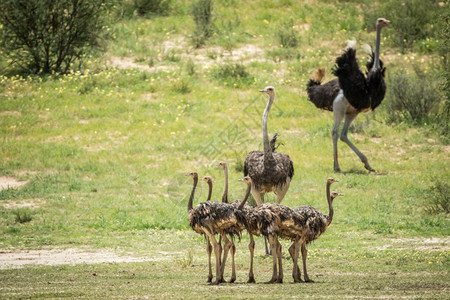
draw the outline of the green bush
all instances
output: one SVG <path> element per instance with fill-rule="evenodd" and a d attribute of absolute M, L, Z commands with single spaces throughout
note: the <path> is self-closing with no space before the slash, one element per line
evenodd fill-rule
<path fill-rule="evenodd" d="M 277 32 L 279 43 L 283 48 L 293 48 L 298 46 L 299 44 L 299 40 L 298 36 L 293 27 L 294 27 L 294 22 L 291 18 L 291 20 L 284 24 Z"/>
<path fill-rule="evenodd" d="M 450 142 L 450 10 L 448 10 L 440 16 L 438 26 L 439 37 L 438 35 L 439 43 L 437 49 L 442 58 L 442 65 L 443 69 L 441 73 L 442 78 L 441 89 L 445 98 L 445 100 L 439 115 L 438 129 L 439 129 L 446 142 Z M 447 1 L 447 5 L 450 5 L 449 1 Z"/>
<path fill-rule="evenodd" d="M 213 0 L 199 0 L 192 5 L 192 12 L 196 26 L 194 32 L 192 39 L 194 46 L 198 48 L 204 45 L 207 39 L 208 39 L 212 36 L 214 32 L 213 9 Z"/>
<path fill-rule="evenodd" d="M 249 85 L 254 82 L 254 77 L 249 74 L 244 65 L 237 63 L 233 64 L 227 64 L 221 65 L 215 68 L 212 72 L 213 78 L 223 83 L 228 86 L 239 87 Z"/>
<path fill-rule="evenodd" d="M 171 4 L 171 0 L 133 0 L 134 7 L 136 11 L 139 16 L 146 16 L 151 14 L 162 15 L 166 15 L 169 13 Z"/>
<path fill-rule="evenodd" d="M 446 182 L 438 179 L 434 179 L 434 185 L 425 192 L 426 198 L 426 205 L 425 209 L 427 213 L 432 214 L 444 213 L 449 214 L 450 212 L 450 185 Z"/>
<path fill-rule="evenodd" d="M 385 17 L 391 21 L 390 27 L 384 30 L 390 41 L 396 46 L 400 47 L 403 52 L 407 49 L 411 49 L 416 43 L 429 37 L 433 37 L 436 32 L 435 24 L 436 18 L 441 8 L 436 0 L 402 0 L 404 1 L 394 0 L 381 1 L 374 3 L 367 0 L 362 11 L 364 16 L 364 26 L 370 30 L 375 30 L 376 19 L 380 17 Z"/>
<path fill-rule="evenodd" d="M 396 123 L 404 121 L 420 124 L 431 120 L 430 113 L 432 109 L 437 107 L 441 98 L 430 77 L 426 76 L 420 69 L 416 67 L 415 73 L 410 76 L 406 70 L 397 70 L 388 77 L 387 87 L 386 103 L 385 108 L 388 115 L 388 123 Z"/>
<path fill-rule="evenodd" d="M 27 72 L 36 73 L 49 73 L 54 72 L 65 73 L 74 68 L 80 69 L 91 51 L 101 49 L 101 42 L 105 35 L 106 12 L 108 7 L 106 0 L 61 0 L 57 1 L 45 0 L 1 0 L 0 5 L 0 37 L 1 35 L 0 46 L 4 54 L 12 61 L 12 65 L 20 68 Z"/>
<path fill-rule="evenodd" d="M 15 222 L 20 224 L 30 222 L 32 219 L 31 210 L 26 208 L 21 208 L 13 211 L 14 217 L 15 215 Z"/>

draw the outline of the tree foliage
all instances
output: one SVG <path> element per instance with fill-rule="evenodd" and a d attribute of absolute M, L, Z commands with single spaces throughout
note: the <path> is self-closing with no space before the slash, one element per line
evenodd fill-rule
<path fill-rule="evenodd" d="M 33 73 L 49 73 L 53 72 L 64 73 L 72 69 L 77 62 L 79 68 L 85 60 L 87 55 L 91 50 L 100 49 L 105 22 L 105 14 L 107 7 L 106 0 L 1 0 L 0 5 L 0 46 L 4 53 L 11 61 L 12 65 Z"/>

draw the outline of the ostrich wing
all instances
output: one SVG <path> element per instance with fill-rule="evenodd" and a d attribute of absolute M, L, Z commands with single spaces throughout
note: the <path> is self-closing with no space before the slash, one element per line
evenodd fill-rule
<path fill-rule="evenodd" d="M 333 71 L 333 74 L 338 77 L 340 86 L 344 93 L 344 95 L 351 105 L 358 110 L 362 110 L 370 107 L 370 101 L 366 79 L 360 69 L 356 60 L 356 50 L 353 48 L 347 48 L 341 56 L 336 59 L 336 67 Z"/>
<path fill-rule="evenodd" d="M 265 186 L 282 186 L 286 181 L 288 177 L 292 178 L 294 174 L 294 169 L 292 161 L 288 155 L 283 153 L 272 153 L 273 159 L 270 164 L 265 163 L 263 151 L 251 151 L 246 157 L 244 164 L 244 176 L 250 176 L 254 185 L 258 188 Z"/>
<path fill-rule="evenodd" d="M 385 68 L 381 68 L 383 69 L 376 70 L 372 70 L 368 72 L 368 76 L 367 80 L 369 89 L 370 99 L 370 106 L 373 111 L 377 106 L 379 106 L 384 98 L 386 90 L 386 86 L 384 80 Z"/>
<path fill-rule="evenodd" d="M 318 108 L 330 111 L 333 111 L 333 102 L 340 90 L 339 83 L 338 79 L 334 79 L 320 86 L 320 82 L 315 82 L 311 79 L 307 87 L 308 99 Z"/>

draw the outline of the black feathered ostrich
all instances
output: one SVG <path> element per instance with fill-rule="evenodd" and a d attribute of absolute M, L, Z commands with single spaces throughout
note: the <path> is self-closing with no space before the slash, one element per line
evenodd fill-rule
<path fill-rule="evenodd" d="M 358 156 L 364 164 L 365 168 L 370 171 L 375 171 L 370 165 L 366 156 L 359 151 L 358 149 L 347 137 L 349 126 L 359 113 L 375 109 L 382 101 L 385 95 L 386 88 L 384 80 L 385 73 L 385 69 L 379 57 L 380 51 L 380 39 L 381 29 L 391 22 L 383 18 L 378 18 L 376 26 L 376 45 L 375 52 L 367 64 L 368 71 L 366 78 L 359 68 L 356 58 L 356 52 L 354 43 L 348 46 L 342 55 L 336 59 L 336 68 L 333 72 L 338 78 L 331 81 L 325 84 L 320 85 L 325 73 L 323 68 L 316 70 L 307 84 L 307 91 L 309 100 L 313 102 L 318 108 L 329 110 L 334 112 L 334 124 L 332 133 L 334 157 L 334 169 L 337 173 L 341 171 L 338 161 L 337 141 L 338 142 L 340 124 L 345 117 L 345 121 L 339 138 L 346 143 Z"/>
<path fill-rule="evenodd" d="M 252 186 L 251 193 L 258 205 L 263 203 L 265 193 L 273 191 L 276 195 L 277 199 L 277 204 L 281 202 L 289 188 L 291 180 L 294 174 L 293 162 L 287 154 L 274 152 L 275 146 L 276 134 L 270 143 L 267 126 L 268 115 L 275 98 L 275 90 L 273 86 L 269 86 L 264 89 L 259 91 L 265 93 L 270 97 L 263 114 L 262 125 L 264 151 L 252 151 L 246 156 L 244 166 L 244 176 L 249 176 L 252 181 Z"/>

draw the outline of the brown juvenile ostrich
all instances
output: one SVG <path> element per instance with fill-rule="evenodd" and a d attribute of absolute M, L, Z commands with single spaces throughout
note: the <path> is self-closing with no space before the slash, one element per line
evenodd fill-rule
<path fill-rule="evenodd" d="M 255 283 L 253 268 L 254 249 L 255 245 L 253 234 L 258 236 L 261 234 L 258 228 L 258 224 L 256 216 L 253 215 L 254 209 L 246 202 L 250 194 L 251 190 L 251 179 L 248 175 L 243 178 L 239 180 L 247 184 L 247 188 L 246 193 L 243 199 L 234 201 L 232 204 L 235 208 L 235 214 L 239 223 L 242 224 L 249 234 L 250 242 L 248 246 L 250 253 L 250 263 L 249 278 L 247 283 Z"/>
<path fill-rule="evenodd" d="M 385 95 L 386 87 L 384 80 L 385 73 L 385 69 L 379 57 L 380 51 L 380 39 L 381 29 L 389 24 L 389 21 L 383 18 L 378 18 L 376 26 L 376 46 L 375 53 L 371 55 L 371 59 L 366 65 L 368 70 L 366 78 L 360 70 L 356 58 L 356 52 L 354 43 L 348 46 L 342 55 L 336 59 L 336 68 L 333 72 L 338 78 L 322 85 L 321 82 L 325 74 L 325 70 L 321 68 L 315 71 L 312 76 L 307 85 L 307 91 L 309 100 L 319 108 L 334 112 L 334 124 L 332 134 L 334 158 L 334 169 L 337 173 L 341 171 L 338 161 L 338 153 L 337 146 L 340 124 L 345 117 L 345 121 L 339 138 L 343 141 L 354 151 L 364 164 L 365 168 L 370 171 L 375 171 L 369 164 L 367 157 L 359 151 L 357 147 L 347 138 L 348 130 L 350 125 L 359 113 L 375 109 L 382 101 Z"/>
<path fill-rule="evenodd" d="M 252 188 L 251 192 L 258 206 L 263 203 L 264 194 L 272 191 L 276 194 L 277 200 L 277 204 L 281 202 L 289 188 L 291 180 L 294 174 L 293 162 L 287 154 L 274 152 L 268 137 L 267 121 L 268 115 L 275 98 L 275 90 L 273 86 L 269 86 L 264 89 L 259 91 L 265 93 L 269 96 L 269 100 L 264 111 L 262 122 L 263 139 L 264 151 L 252 151 L 246 156 L 244 166 L 244 176 L 250 176 L 252 183 Z"/>
<path fill-rule="evenodd" d="M 298 232 L 301 231 L 305 222 L 302 222 L 302 217 L 297 215 L 292 209 L 286 206 L 274 203 L 265 203 L 254 208 L 245 204 L 245 200 L 239 204 L 238 210 L 240 214 L 236 213 L 237 221 L 244 223 L 246 229 L 250 236 L 250 242 L 249 247 L 251 258 L 250 260 L 249 283 L 254 283 L 253 264 L 254 248 L 255 244 L 253 239 L 253 235 L 264 235 L 268 240 L 272 251 L 273 261 L 273 272 L 271 280 L 266 283 L 282 283 L 283 279 L 281 249 L 281 245 L 278 241 L 278 237 L 287 238 L 293 240 L 298 236 Z M 251 178 L 247 176 L 242 180 L 251 187 Z"/>
<path fill-rule="evenodd" d="M 207 282 L 209 283 L 211 282 L 213 277 L 212 272 L 211 258 L 212 250 L 212 246 L 208 236 L 206 235 L 205 234 L 206 244 L 206 249 L 208 256 L 208 268 L 209 272 Z M 211 200 L 212 190 L 212 179 L 210 176 L 206 176 L 202 178 L 202 182 L 203 181 L 207 183 L 209 188 L 208 190 L 208 194 L 206 202 Z"/>
<path fill-rule="evenodd" d="M 222 238 L 226 239 L 224 231 L 236 224 L 237 220 L 234 214 L 234 209 L 231 204 L 214 201 L 207 201 L 199 204 L 193 209 L 193 201 L 198 179 L 198 175 L 196 172 L 192 172 L 187 175 L 193 178 L 193 186 L 188 204 L 188 208 L 189 222 L 192 229 L 199 234 L 206 235 L 213 244 L 216 262 L 216 280 L 210 284 L 218 284 L 223 282 L 222 264 L 221 262 L 222 246 L 217 241 L 215 237 L 216 234 L 220 234 Z"/>
<path fill-rule="evenodd" d="M 303 231 L 297 237 L 292 245 L 289 249 L 290 254 L 294 261 L 293 274 L 294 282 L 301 282 L 301 273 L 298 266 L 298 258 L 300 247 L 301 246 L 303 269 L 305 282 L 313 282 L 309 277 L 307 273 L 306 261 L 307 255 L 307 244 L 318 238 L 327 228 L 332 222 L 334 211 L 332 205 L 334 198 L 338 196 L 342 196 L 342 194 L 334 192 L 330 194 L 330 188 L 331 184 L 338 181 L 332 178 L 328 178 L 326 186 L 326 191 L 329 208 L 329 212 L 328 215 L 324 215 L 312 206 L 301 206 L 293 210 L 299 217 L 303 219 L 304 225 Z"/>

